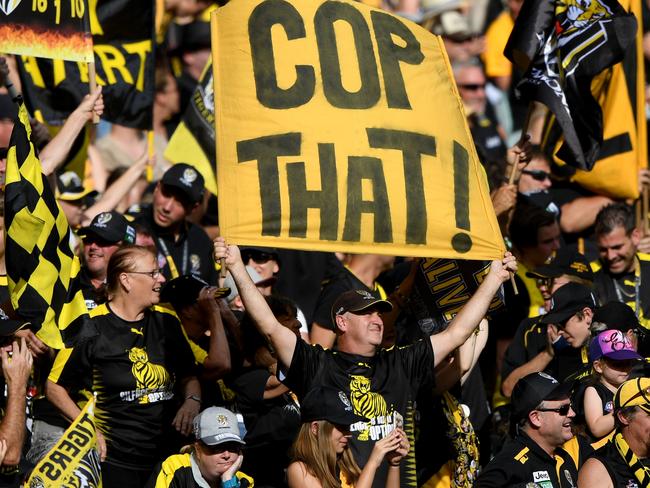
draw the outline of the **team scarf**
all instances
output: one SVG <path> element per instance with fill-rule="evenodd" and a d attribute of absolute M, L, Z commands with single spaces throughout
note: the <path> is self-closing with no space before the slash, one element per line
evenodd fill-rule
<path fill-rule="evenodd" d="M 620 432 L 617 431 L 614 437 L 613 441 L 620 455 L 630 468 L 639 482 L 641 487 L 646 488 L 650 486 L 650 467 L 644 466 L 632 451 Z"/>
<path fill-rule="evenodd" d="M 479 457 L 479 442 L 470 419 L 465 413 L 456 398 L 448 392 L 442 394 L 442 407 L 448 424 L 447 435 L 451 442 L 456 454 L 456 459 L 452 460 L 451 473 L 451 488 L 471 488 L 474 484 L 478 475 Z"/>

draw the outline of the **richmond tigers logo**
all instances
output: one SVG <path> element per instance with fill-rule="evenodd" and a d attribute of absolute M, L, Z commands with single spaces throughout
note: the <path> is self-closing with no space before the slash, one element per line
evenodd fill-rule
<path fill-rule="evenodd" d="M 387 406 L 385 400 L 380 394 L 370 391 L 371 384 L 370 379 L 363 376 L 352 375 L 350 385 L 350 399 L 355 414 L 362 416 L 370 420 L 379 416 L 385 416 L 387 413 Z M 358 439 L 362 441 L 368 440 L 369 431 L 366 427 L 359 435 Z"/>
<path fill-rule="evenodd" d="M 133 364 L 131 371 L 136 380 L 136 387 L 139 389 L 148 389 L 152 390 L 161 388 L 167 386 L 171 383 L 171 377 L 165 368 L 161 365 L 150 363 L 147 352 L 141 348 L 134 347 L 129 350 L 129 359 Z M 148 395 L 144 395 L 139 398 L 139 403 L 149 403 Z"/>

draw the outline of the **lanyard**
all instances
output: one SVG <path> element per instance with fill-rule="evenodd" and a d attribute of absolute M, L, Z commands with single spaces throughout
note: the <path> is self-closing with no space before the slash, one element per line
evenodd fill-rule
<path fill-rule="evenodd" d="M 169 266 L 172 278 L 176 278 L 180 276 L 176 265 L 163 239 L 159 237 L 158 240 L 159 246 L 162 251 Z M 185 239 L 183 246 L 182 273 L 183 275 L 187 274 L 188 250 L 188 241 L 189 240 Z"/>
<path fill-rule="evenodd" d="M 635 314 L 637 318 L 639 318 L 640 310 L 640 286 L 641 280 L 640 271 L 640 267 L 639 263 L 636 263 L 635 270 L 634 290 Z M 621 286 L 616 280 L 613 280 L 614 285 L 616 294 L 619 302 L 626 303 L 622 293 Z"/>

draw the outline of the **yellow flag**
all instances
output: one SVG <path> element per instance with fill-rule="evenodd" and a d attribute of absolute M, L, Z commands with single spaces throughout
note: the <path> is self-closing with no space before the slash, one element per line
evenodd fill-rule
<path fill-rule="evenodd" d="M 91 398 L 79 415 L 66 431 L 57 443 L 35 467 L 25 486 L 31 488 L 75 488 L 81 486 L 91 488 L 102 488 L 99 454 L 95 448 L 97 442 L 96 438 L 94 410 L 95 406 L 95 399 Z"/>
<path fill-rule="evenodd" d="M 231 242 L 301 249 L 491 260 L 501 255 L 504 247 L 489 196 L 485 174 L 474 149 L 442 41 L 415 24 L 381 10 L 353 1 L 275 0 L 237 0 L 212 13 L 212 31 L 220 230 Z"/>

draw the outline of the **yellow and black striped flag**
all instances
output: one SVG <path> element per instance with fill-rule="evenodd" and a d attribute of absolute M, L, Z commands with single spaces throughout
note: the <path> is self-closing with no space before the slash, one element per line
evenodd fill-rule
<path fill-rule="evenodd" d="M 88 312 L 82 295 L 78 276 L 80 269 L 79 259 L 70 248 L 70 230 L 67 220 L 41 170 L 41 165 L 30 139 L 31 130 L 25 104 L 20 100 L 18 119 L 15 123 L 7 157 L 5 200 L 5 226 L 7 230 L 5 255 L 9 289 L 12 305 L 22 318 L 34 324 L 37 336 L 49 346 L 58 349 L 72 345 L 75 339 L 81 332 L 88 317 Z"/>

